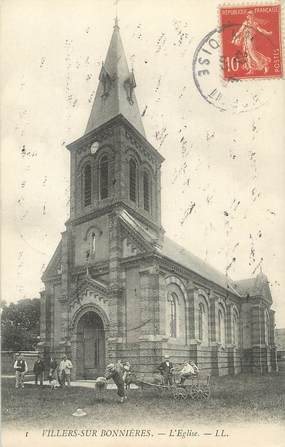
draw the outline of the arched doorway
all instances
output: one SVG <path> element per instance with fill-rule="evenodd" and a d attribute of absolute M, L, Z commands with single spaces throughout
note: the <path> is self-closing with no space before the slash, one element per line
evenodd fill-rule
<path fill-rule="evenodd" d="M 105 367 L 105 334 L 103 321 L 99 315 L 94 311 L 88 311 L 80 318 L 77 325 L 76 338 L 77 339 L 76 348 L 77 377 L 86 379 L 93 378 L 103 375 Z"/>

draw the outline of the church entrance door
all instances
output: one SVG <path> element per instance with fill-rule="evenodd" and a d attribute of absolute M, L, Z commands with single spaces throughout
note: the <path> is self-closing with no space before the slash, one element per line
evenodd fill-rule
<path fill-rule="evenodd" d="M 77 365 L 78 377 L 89 379 L 95 378 L 104 374 L 105 364 L 105 335 L 104 326 L 101 318 L 95 311 L 89 311 L 80 318 L 77 328 Z"/>

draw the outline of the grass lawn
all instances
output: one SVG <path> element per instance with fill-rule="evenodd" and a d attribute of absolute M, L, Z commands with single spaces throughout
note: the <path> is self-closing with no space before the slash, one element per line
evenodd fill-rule
<path fill-rule="evenodd" d="M 98 402 L 92 389 L 75 387 L 68 389 L 59 389 L 52 391 L 47 387 L 37 388 L 33 385 L 25 385 L 25 389 L 16 390 L 12 379 L 2 379 L 2 423 L 5 428 L 51 428 L 72 427 L 76 426 L 87 427 L 96 425 L 115 426 L 130 424 L 156 424 L 163 423 L 167 424 L 204 423 L 243 423 L 248 422 L 277 423 L 284 422 L 285 416 L 285 377 L 270 375 L 264 376 L 240 375 L 235 377 L 222 377 L 212 378 L 211 395 L 209 401 L 193 401 L 189 399 L 182 401 L 176 401 L 169 395 L 161 395 L 149 390 L 129 390 L 128 401 L 123 404 L 118 403 L 118 397 L 115 390 L 107 390 L 104 402 Z M 78 407 L 86 410 L 87 416 L 80 418 L 76 418 L 71 415 Z"/>

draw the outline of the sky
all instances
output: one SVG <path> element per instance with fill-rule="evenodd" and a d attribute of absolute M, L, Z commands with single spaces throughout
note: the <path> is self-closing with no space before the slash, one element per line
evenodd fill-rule
<path fill-rule="evenodd" d="M 165 159 L 162 169 L 162 222 L 168 236 L 220 270 L 226 272 L 235 280 L 255 276 L 261 269 L 268 277 L 272 293 L 277 327 L 285 327 L 285 309 L 284 192 L 285 188 L 284 123 L 284 80 L 276 79 L 245 80 L 229 87 L 225 85 L 218 67 L 213 64 L 210 79 L 214 87 L 223 88 L 228 101 L 226 111 L 220 111 L 202 97 L 193 79 L 193 56 L 202 39 L 218 26 L 218 1 L 211 0 L 192 0 L 143 0 L 120 0 L 118 6 L 120 31 L 129 64 L 134 70 L 137 85 L 136 93 L 148 139 Z M 86 126 L 97 86 L 99 72 L 112 35 L 116 6 L 114 0 L 3 0 L 1 14 L 1 93 L 2 143 L 1 160 L 1 284 L 2 299 L 10 302 L 38 296 L 44 285 L 40 278 L 59 241 L 69 215 L 69 154 L 65 146 L 83 134 Z M 259 98 L 258 107 L 235 111 L 233 106 L 234 97 L 244 104 L 250 91 Z"/>

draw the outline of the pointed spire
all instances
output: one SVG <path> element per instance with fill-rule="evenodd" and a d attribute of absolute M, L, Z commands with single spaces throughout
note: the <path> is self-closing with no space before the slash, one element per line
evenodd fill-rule
<path fill-rule="evenodd" d="M 128 65 L 119 31 L 118 18 L 116 15 L 113 33 L 105 61 L 102 65 L 99 77 L 99 82 L 85 134 L 98 127 L 121 113 L 144 137 L 145 133 L 134 90 L 136 86 L 133 70 L 129 70 Z"/>

